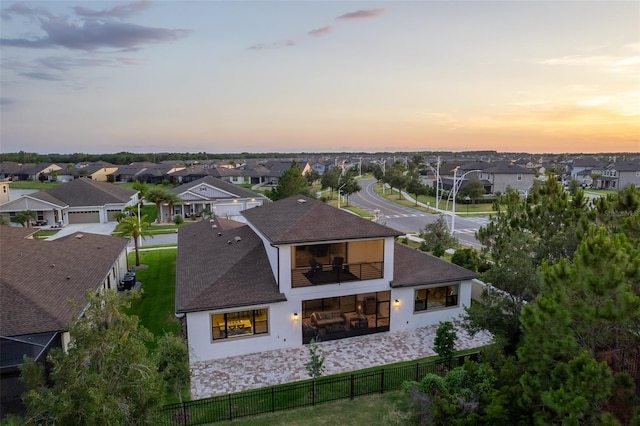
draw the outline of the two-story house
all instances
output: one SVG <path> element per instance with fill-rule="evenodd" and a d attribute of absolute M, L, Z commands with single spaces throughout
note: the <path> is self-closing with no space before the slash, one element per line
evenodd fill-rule
<path fill-rule="evenodd" d="M 195 223 L 179 230 L 176 281 L 176 315 L 182 319 L 191 350 L 190 364 L 210 360 L 302 345 L 313 339 L 323 341 L 428 326 L 457 317 L 470 302 L 473 272 L 395 242 L 400 232 L 307 197 L 295 196 L 241 212 L 247 224 L 219 218 Z"/>
<path fill-rule="evenodd" d="M 524 193 L 528 193 L 532 188 L 535 177 L 535 171 L 509 162 L 496 162 L 478 172 L 478 179 L 489 182 L 491 189 L 490 193 L 506 192 L 508 188 Z"/>
<path fill-rule="evenodd" d="M 611 189 L 615 190 L 622 189 L 631 184 L 640 187 L 640 161 L 629 161 L 625 162 L 620 162 L 610 163 L 600 168 L 595 168 L 591 170 L 591 176 L 593 180 L 593 186 L 597 189 Z"/>

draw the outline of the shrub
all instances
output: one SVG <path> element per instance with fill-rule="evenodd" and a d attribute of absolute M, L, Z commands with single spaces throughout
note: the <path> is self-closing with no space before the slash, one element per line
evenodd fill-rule
<path fill-rule="evenodd" d="M 174 216 L 173 221 L 176 225 L 180 225 L 180 224 L 184 223 L 184 220 L 182 216 L 178 214 Z"/>

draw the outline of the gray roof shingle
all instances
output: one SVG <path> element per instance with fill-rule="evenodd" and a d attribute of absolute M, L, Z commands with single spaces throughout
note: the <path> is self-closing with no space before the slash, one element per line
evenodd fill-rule
<path fill-rule="evenodd" d="M 67 205 L 71 207 L 92 206 L 102 206 L 108 204 L 120 204 L 129 202 L 137 192 L 111 183 L 100 182 L 82 178 L 61 184 L 49 189 L 32 194 L 29 196 L 60 205 Z"/>
<path fill-rule="evenodd" d="M 454 264 L 449 263 L 433 256 L 399 243 L 395 243 L 394 252 L 394 278 L 390 287 L 405 287 L 450 282 L 454 282 L 476 278 L 477 274 L 473 272 Z"/>
<path fill-rule="evenodd" d="M 170 189 L 170 191 L 178 195 L 198 186 L 203 183 L 207 184 L 211 186 L 232 194 L 239 198 L 259 198 L 264 199 L 265 197 L 261 195 L 240 186 L 235 185 L 212 176 L 206 176 L 201 178 L 174 188 Z M 227 198 L 234 198 L 232 197 L 224 197 Z"/>
<path fill-rule="evenodd" d="M 286 297 L 279 290 L 271 269 L 262 241 L 248 225 L 220 218 L 212 221 L 201 221 L 179 229 L 178 236 L 178 251 L 176 267 L 176 312 L 183 312 L 244 306 L 285 301 Z"/>
<path fill-rule="evenodd" d="M 374 222 L 367 220 L 348 212 L 330 206 L 318 200 L 298 195 L 276 202 L 243 211 L 242 215 L 274 244 L 286 244 L 308 242 L 401 236 L 402 233 Z"/>
<path fill-rule="evenodd" d="M 64 238 L 51 241 L 24 239 L 26 232 L 19 228 L 0 226 L 0 288 L 2 296 L 0 300 L 0 335 L 5 336 L 14 336 L 37 333 L 66 330 L 69 323 L 78 317 L 85 305 L 85 294 L 87 290 L 96 290 L 104 280 L 128 243 L 128 239 L 101 235 L 76 233 Z"/>

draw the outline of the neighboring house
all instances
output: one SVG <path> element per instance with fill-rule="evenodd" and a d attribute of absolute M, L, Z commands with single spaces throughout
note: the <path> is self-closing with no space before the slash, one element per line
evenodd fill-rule
<path fill-rule="evenodd" d="M 51 225 L 63 226 L 75 223 L 103 223 L 116 221 L 115 214 L 122 211 L 127 205 L 135 205 L 138 201 L 138 191 L 131 190 L 114 184 L 101 182 L 80 178 L 39 192 L 24 195 L 19 198 L 0 204 L 0 213 L 8 213 L 10 218 L 26 210 L 30 210 L 36 213 L 36 220 Z"/>
<path fill-rule="evenodd" d="M 160 217 L 165 221 L 170 221 L 173 216 L 179 214 L 184 218 L 200 216 L 203 211 L 207 210 L 216 216 L 227 217 L 239 217 L 240 211 L 263 205 L 267 200 L 264 196 L 211 176 L 208 176 L 168 190 L 177 195 L 182 201 L 173 205 L 173 211 L 169 212 L 169 205 L 161 205 Z"/>
<path fill-rule="evenodd" d="M 533 170 L 507 162 L 491 163 L 491 166 L 484 169 L 477 175 L 479 179 L 488 181 L 491 186 L 491 193 L 506 192 L 508 188 L 521 192 L 528 193 L 532 189 L 535 178 L 535 173 Z"/>
<path fill-rule="evenodd" d="M 245 170 L 227 167 L 217 167 L 209 170 L 210 175 L 224 181 L 229 182 L 235 184 L 239 184 L 250 183 L 250 178 Z"/>
<path fill-rule="evenodd" d="M 170 180 L 171 174 L 185 168 L 184 166 L 178 166 L 170 164 L 151 164 L 146 167 L 136 174 L 135 180 L 141 181 L 152 184 L 156 184 L 160 183 L 165 180 Z"/>
<path fill-rule="evenodd" d="M 237 356 L 240 363 L 243 355 L 262 351 L 299 346 L 313 339 L 325 341 L 361 335 L 421 327 L 456 318 L 470 304 L 472 280 L 477 276 L 472 272 L 396 242 L 400 232 L 307 197 L 295 196 L 242 212 L 248 224 L 218 218 L 199 222 L 179 229 L 176 280 L 176 315 L 182 319 L 190 345 L 190 364 L 224 357 Z"/>
<path fill-rule="evenodd" d="M 177 183 L 187 183 L 192 182 L 196 180 L 210 175 L 210 171 L 211 167 L 207 165 L 193 165 L 180 170 L 174 172 L 169 175 L 172 182 Z"/>
<path fill-rule="evenodd" d="M 65 167 L 55 173 L 55 175 L 49 179 L 61 182 L 67 182 L 82 177 L 101 182 L 106 182 L 109 180 L 109 176 L 118 170 L 118 166 L 104 161 L 96 161 L 98 162 L 82 163 L 75 165 L 71 164 L 67 167 Z"/>
<path fill-rule="evenodd" d="M 47 353 L 52 347 L 66 347 L 71 339 L 67 331 L 70 324 L 81 316 L 86 303 L 85 298 L 86 292 L 101 289 L 116 289 L 118 282 L 127 270 L 126 248 L 129 239 L 102 235 L 76 233 L 53 241 L 31 239 L 32 229 L 0 226 L 0 349 L 0 382 L 2 414 L 15 411 L 19 404 L 19 396 L 25 389 L 19 379 L 19 367 L 25 355 L 43 363 Z"/>
<path fill-rule="evenodd" d="M 9 161 L 4 161 L 0 163 L 0 179 L 18 180 L 21 170 L 27 167 L 31 167 L 35 164 L 25 164 Z"/>
<path fill-rule="evenodd" d="M 330 169 L 335 168 L 335 162 L 333 161 L 319 161 L 311 164 L 310 167 L 317 172 L 321 176 L 325 173 L 329 171 Z"/>
<path fill-rule="evenodd" d="M 18 170 L 14 173 L 15 180 L 29 180 L 38 181 L 41 175 L 48 175 L 54 171 L 58 171 L 62 169 L 62 167 L 54 163 L 40 163 L 34 164 L 24 165 Z"/>
<path fill-rule="evenodd" d="M 640 187 L 640 160 L 631 161 L 611 163 L 600 169 L 591 169 L 591 177 L 593 178 L 594 182 L 593 186 L 597 189 L 622 189 L 633 183 L 636 187 Z"/>
<path fill-rule="evenodd" d="M 570 162 L 566 164 L 566 171 L 568 175 L 569 179 L 574 179 L 580 181 L 580 176 L 589 175 L 581 172 L 590 171 L 594 169 L 601 169 L 606 166 L 606 163 L 598 160 L 594 158 L 589 157 L 587 158 L 579 158 L 571 160 Z"/>
<path fill-rule="evenodd" d="M 249 165 L 245 166 L 245 173 L 249 180 L 252 185 L 262 185 L 267 183 L 271 172 L 264 165 L 258 164 L 253 165 Z"/>
<path fill-rule="evenodd" d="M 292 166 L 293 162 L 291 161 L 269 161 L 264 164 L 264 167 L 269 171 L 265 177 L 266 179 L 266 184 L 272 186 L 277 186 L 279 182 L 279 178 Z M 297 162 L 298 166 L 300 169 L 303 175 L 307 173 L 311 170 L 311 166 L 306 162 Z"/>
<path fill-rule="evenodd" d="M 155 163 L 137 162 L 126 165 L 118 166 L 117 171 L 113 173 L 114 179 L 117 182 L 133 182 L 138 180 L 138 175 L 144 171 L 150 166 L 155 165 Z"/>

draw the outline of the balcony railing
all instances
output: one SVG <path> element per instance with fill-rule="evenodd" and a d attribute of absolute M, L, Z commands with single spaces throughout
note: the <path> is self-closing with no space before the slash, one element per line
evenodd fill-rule
<path fill-rule="evenodd" d="M 331 265 L 320 265 L 314 269 L 309 266 L 305 266 L 292 269 L 292 287 L 304 287 L 318 285 L 332 284 L 355 281 L 378 279 L 383 278 L 384 262 L 365 262 L 361 263 L 345 263 L 340 267 L 335 267 Z"/>

